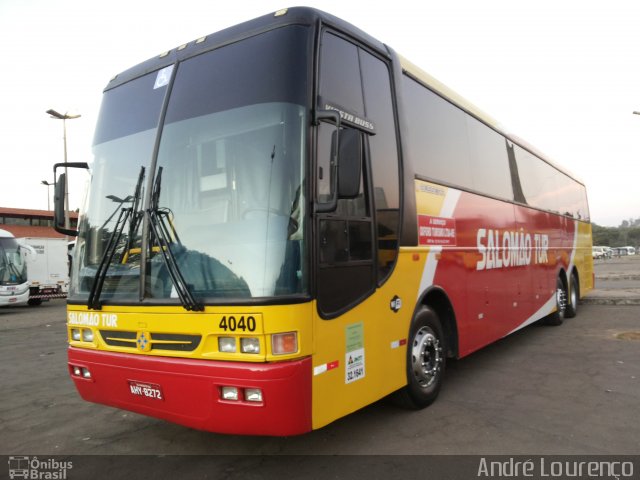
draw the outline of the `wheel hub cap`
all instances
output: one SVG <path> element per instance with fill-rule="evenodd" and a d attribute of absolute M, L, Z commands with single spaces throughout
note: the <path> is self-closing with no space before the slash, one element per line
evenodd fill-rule
<path fill-rule="evenodd" d="M 433 384 L 441 369 L 442 359 L 442 350 L 440 342 L 431 330 L 426 327 L 422 327 L 416 334 L 412 347 L 412 363 L 413 373 L 419 385 L 424 388 L 428 387 Z"/>

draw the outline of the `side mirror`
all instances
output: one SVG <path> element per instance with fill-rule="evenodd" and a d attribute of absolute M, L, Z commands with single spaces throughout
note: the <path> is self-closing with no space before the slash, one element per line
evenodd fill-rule
<path fill-rule="evenodd" d="M 64 231 L 66 228 L 65 221 L 65 213 L 66 179 L 66 174 L 62 173 L 55 182 L 54 191 L 54 229 L 60 233 L 63 233 L 69 235 L 73 235 Z"/>
<path fill-rule="evenodd" d="M 62 173 L 56 180 L 54 190 L 54 229 L 58 232 L 70 236 L 78 236 L 78 231 L 74 229 L 66 228 L 65 221 L 65 207 L 66 187 L 67 189 L 66 180 L 67 176 L 66 173 Z M 61 167 L 68 168 L 80 168 L 89 169 L 87 162 L 72 162 L 68 163 L 58 163 L 53 166 L 54 174 L 54 179 L 56 176 L 57 168 Z"/>
<path fill-rule="evenodd" d="M 347 128 L 339 131 L 339 139 L 338 156 L 339 160 L 338 175 L 338 198 L 352 199 L 358 196 L 360 188 L 360 181 L 362 172 L 363 148 L 362 136 L 361 132 L 355 129 Z"/>

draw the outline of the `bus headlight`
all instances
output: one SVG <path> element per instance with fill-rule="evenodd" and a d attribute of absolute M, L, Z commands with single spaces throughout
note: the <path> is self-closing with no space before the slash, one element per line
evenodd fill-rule
<path fill-rule="evenodd" d="M 75 328 L 71 330 L 71 334 L 72 340 L 76 341 L 80 341 L 81 339 L 81 334 L 80 329 L 75 329 Z"/>
<path fill-rule="evenodd" d="M 242 353 L 256 354 L 260 354 L 260 344 L 258 338 L 241 338 L 241 349 Z"/>
<path fill-rule="evenodd" d="M 231 353 L 236 353 L 236 343 L 235 338 L 231 337 L 218 337 L 218 347 L 220 352 Z"/>
<path fill-rule="evenodd" d="M 82 340 L 86 342 L 93 342 L 94 338 L 93 331 L 90 329 L 82 329 Z"/>

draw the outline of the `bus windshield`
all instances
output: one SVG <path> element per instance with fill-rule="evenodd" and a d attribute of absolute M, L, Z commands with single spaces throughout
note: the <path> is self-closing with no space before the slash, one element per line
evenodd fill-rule
<path fill-rule="evenodd" d="M 186 60 L 138 78 L 106 92 L 96 132 L 87 209 L 82 217 L 73 265 L 74 271 L 70 296 L 80 301 L 90 294 L 96 275 L 103 280 L 99 293 L 100 299 L 178 299 L 182 287 L 202 303 L 307 294 L 307 265 L 305 213 L 305 171 L 308 118 L 306 49 L 308 33 L 306 27 L 292 26 L 267 32 Z M 146 266 L 141 254 L 146 244 Z"/>
<path fill-rule="evenodd" d="M 27 282 L 27 271 L 26 264 L 21 254 L 19 245 L 14 238 L 0 238 L 0 285 L 18 285 Z"/>

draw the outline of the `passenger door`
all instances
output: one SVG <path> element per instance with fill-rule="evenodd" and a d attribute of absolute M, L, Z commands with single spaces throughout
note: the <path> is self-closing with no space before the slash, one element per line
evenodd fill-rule
<path fill-rule="evenodd" d="M 362 144 L 360 188 L 354 197 L 339 199 L 335 212 L 315 214 L 316 250 L 316 281 L 317 307 L 314 322 L 314 346 L 313 417 L 316 428 L 374 401 L 402 386 L 405 381 L 405 350 L 392 341 L 405 338 L 411 307 L 397 313 L 391 300 L 402 295 L 409 300 L 410 294 L 399 291 L 400 277 L 390 280 L 397 263 L 400 213 L 399 168 L 394 103 L 392 99 L 391 71 L 387 60 L 336 32 L 324 31 L 321 38 L 319 84 L 317 109 L 339 111 L 341 128 L 357 130 Z M 331 179 L 329 162 L 335 125 L 321 123 L 316 129 L 316 163 L 314 171 L 317 201 L 325 200 L 330 191 Z M 353 160 L 340 158 L 340 162 Z"/>

